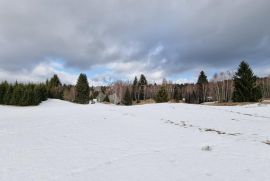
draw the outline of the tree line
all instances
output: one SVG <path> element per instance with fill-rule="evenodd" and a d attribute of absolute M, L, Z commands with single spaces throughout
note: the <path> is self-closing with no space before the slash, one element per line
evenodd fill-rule
<path fill-rule="evenodd" d="M 76 103 L 83 104 L 88 104 L 90 100 L 97 99 L 99 96 L 101 102 L 111 102 L 117 104 L 130 105 L 152 100 L 158 103 L 172 101 L 176 102 L 183 101 L 187 103 L 202 103 L 207 101 L 230 102 L 228 101 L 241 102 L 255 102 L 259 101 L 263 98 L 270 98 L 270 78 L 258 78 L 247 63 L 243 61 L 239 66 L 237 72 L 233 74 L 229 72 L 226 74 L 222 73 L 219 75 L 216 74 L 213 79 L 209 81 L 204 71 L 201 71 L 197 81 L 195 84 L 174 84 L 164 79 L 161 85 L 153 84 L 149 84 L 145 75 L 142 74 L 139 79 L 135 77 L 133 83 L 118 81 L 109 86 L 102 86 L 97 91 L 97 87 L 90 87 L 87 78 L 86 74 L 80 74 L 75 86 L 62 84 L 58 76 L 54 75 L 51 79 L 43 83 L 36 84 L 32 83 L 25 84 L 16 82 L 12 84 L 5 82 L 0 83 L 0 104 L 22 106 L 37 105 L 49 98 L 65 100 Z"/>
<path fill-rule="evenodd" d="M 207 77 L 202 70 L 198 80 L 197 84 L 193 85 L 192 84 L 184 86 L 182 90 L 185 96 L 186 102 L 191 103 L 201 103 L 210 100 L 221 102 L 258 102 L 263 98 L 267 98 L 263 93 L 264 89 L 260 81 L 261 79 L 254 75 L 253 71 L 247 63 L 243 61 L 240 64 L 236 73 L 233 74 L 229 72 L 226 74 L 222 73 L 219 75 L 216 74 L 211 82 L 208 82 Z"/>
<path fill-rule="evenodd" d="M 222 73 L 219 75 L 215 74 L 213 80 L 209 81 L 204 71 L 201 71 L 197 81 L 195 84 L 174 84 L 165 80 L 164 79 L 162 85 L 152 84 L 147 84 L 147 81 L 144 75 L 141 75 L 140 79 L 135 78 L 132 84 L 117 83 L 113 85 L 117 89 L 114 89 L 119 96 L 123 99 L 124 104 L 128 105 L 149 99 L 155 100 L 156 103 L 172 101 L 176 102 L 183 101 L 187 103 L 193 103 L 198 104 L 209 101 L 228 102 L 257 102 L 264 98 L 270 98 L 270 78 L 260 78 L 256 77 L 247 62 L 242 61 L 240 64 L 236 73 L 227 72 L 226 74 Z"/>
<path fill-rule="evenodd" d="M 16 82 L 13 84 L 9 83 L 6 81 L 0 83 L 0 104 L 5 105 L 28 106 L 35 105 L 39 105 L 43 101 L 47 100 L 48 98 L 64 100 L 64 92 L 69 89 L 69 86 L 62 84 L 58 76 L 54 75 L 51 79 L 46 81 L 45 83 L 41 83 L 37 84 L 31 83 L 25 84 Z M 89 87 L 86 75 L 84 74 L 80 74 L 76 87 L 76 95 L 73 101 L 74 102 L 82 104 L 85 104 L 89 103 Z"/>
<path fill-rule="evenodd" d="M 30 84 L 32 83 L 26 84 L 17 83 L 13 84 L 10 84 L 5 81 L 0 84 L 0 104 L 7 105 L 27 106 L 32 105 L 37 105 L 46 100 L 48 96 L 47 94 L 47 90 L 45 84 Z"/>

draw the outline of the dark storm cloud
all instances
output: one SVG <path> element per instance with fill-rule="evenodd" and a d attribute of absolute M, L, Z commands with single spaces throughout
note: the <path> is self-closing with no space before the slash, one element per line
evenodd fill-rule
<path fill-rule="evenodd" d="M 166 1 L 160 0 L 102 0 L 82 0 L 78 1 L 68 0 L 22 0 L 18 1 L 8 0 L 0 0 L 0 68 L 11 71 L 30 69 L 50 58 L 65 60 L 65 66 L 86 70 L 94 66 L 109 66 L 114 63 L 115 72 L 131 72 L 127 67 L 116 69 L 117 65 L 136 65 L 143 64 L 137 71 L 163 70 L 163 75 L 169 76 L 189 70 L 204 67 L 219 69 L 224 68 L 230 68 L 244 58 L 255 66 L 270 66 L 269 60 L 270 52 L 270 0 L 223 0 L 219 1 L 213 0 L 170 0 Z"/>

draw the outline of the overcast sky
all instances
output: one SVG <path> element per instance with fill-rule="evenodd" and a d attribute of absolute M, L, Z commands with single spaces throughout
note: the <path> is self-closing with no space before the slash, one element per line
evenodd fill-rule
<path fill-rule="evenodd" d="M 265 0 L 135 0 L 20 0 L 0 0 L 0 80 L 7 79 L 11 81 L 17 80 L 22 81 L 42 81 L 56 73 L 60 76 L 63 82 L 70 83 L 75 83 L 79 72 L 87 73 L 91 84 L 103 84 L 117 79 L 130 80 L 136 75 L 144 73 L 150 81 L 159 81 L 166 77 L 176 82 L 189 82 L 195 80 L 200 70 L 205 70 L 210 79 L 215 72 L 234 70 L 241 60 L 245 60 L 252 65 L 257 75 L 265 76 L 270 74 L 270 1 Z"/>

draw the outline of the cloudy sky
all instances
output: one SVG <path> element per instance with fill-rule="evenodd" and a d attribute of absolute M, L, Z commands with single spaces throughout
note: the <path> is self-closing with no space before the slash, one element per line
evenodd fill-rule
<path fill-rule="evenodd" d="M 264 0 L 133 0 L 16 0 L 0 0 L 0 80 L 7 79 L 11 81 L 17 80 L 22 81 L 42 81 L 56 73 L 60 76 L 63 82 L 70 83 L 76 82 L 77 76 L 81 71 L 88 75 L 91 84 L 104 84 L 118 79 L 125 80 L 131 80 L 136 75 L 144 73 L 150 81 L 159 81 L 165 77 L 176 82 L 189 82 L 195 80 L 200 70 L 205 70 L 210 78 L 216 72 L 234 70 L 242 59 L 250 63 L 258 75 L 265 76 L 270 74 L 270 0 Z"/>

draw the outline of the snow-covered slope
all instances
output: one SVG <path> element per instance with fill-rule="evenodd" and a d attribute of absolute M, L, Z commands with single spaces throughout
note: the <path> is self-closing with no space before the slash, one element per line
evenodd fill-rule
<path fill-rule="evenodd" d="M 270 167 L 270 145 L 262 143 L 270 138 L 270 105 L 254 105 L 230 107 L 221 107 L 180 104 L 157 104 L 127 107 L 100 104 L 90 105 L 78 105 L 56 100 L 50 100 L 37 107 L 20 107 L 0 106 L 0 181 L 7 181 L 87 181 L 192 181 L 256 181 L 270 181 L 269 171 Z M 204 151 L 210 145 L 211 151 Z"/>

